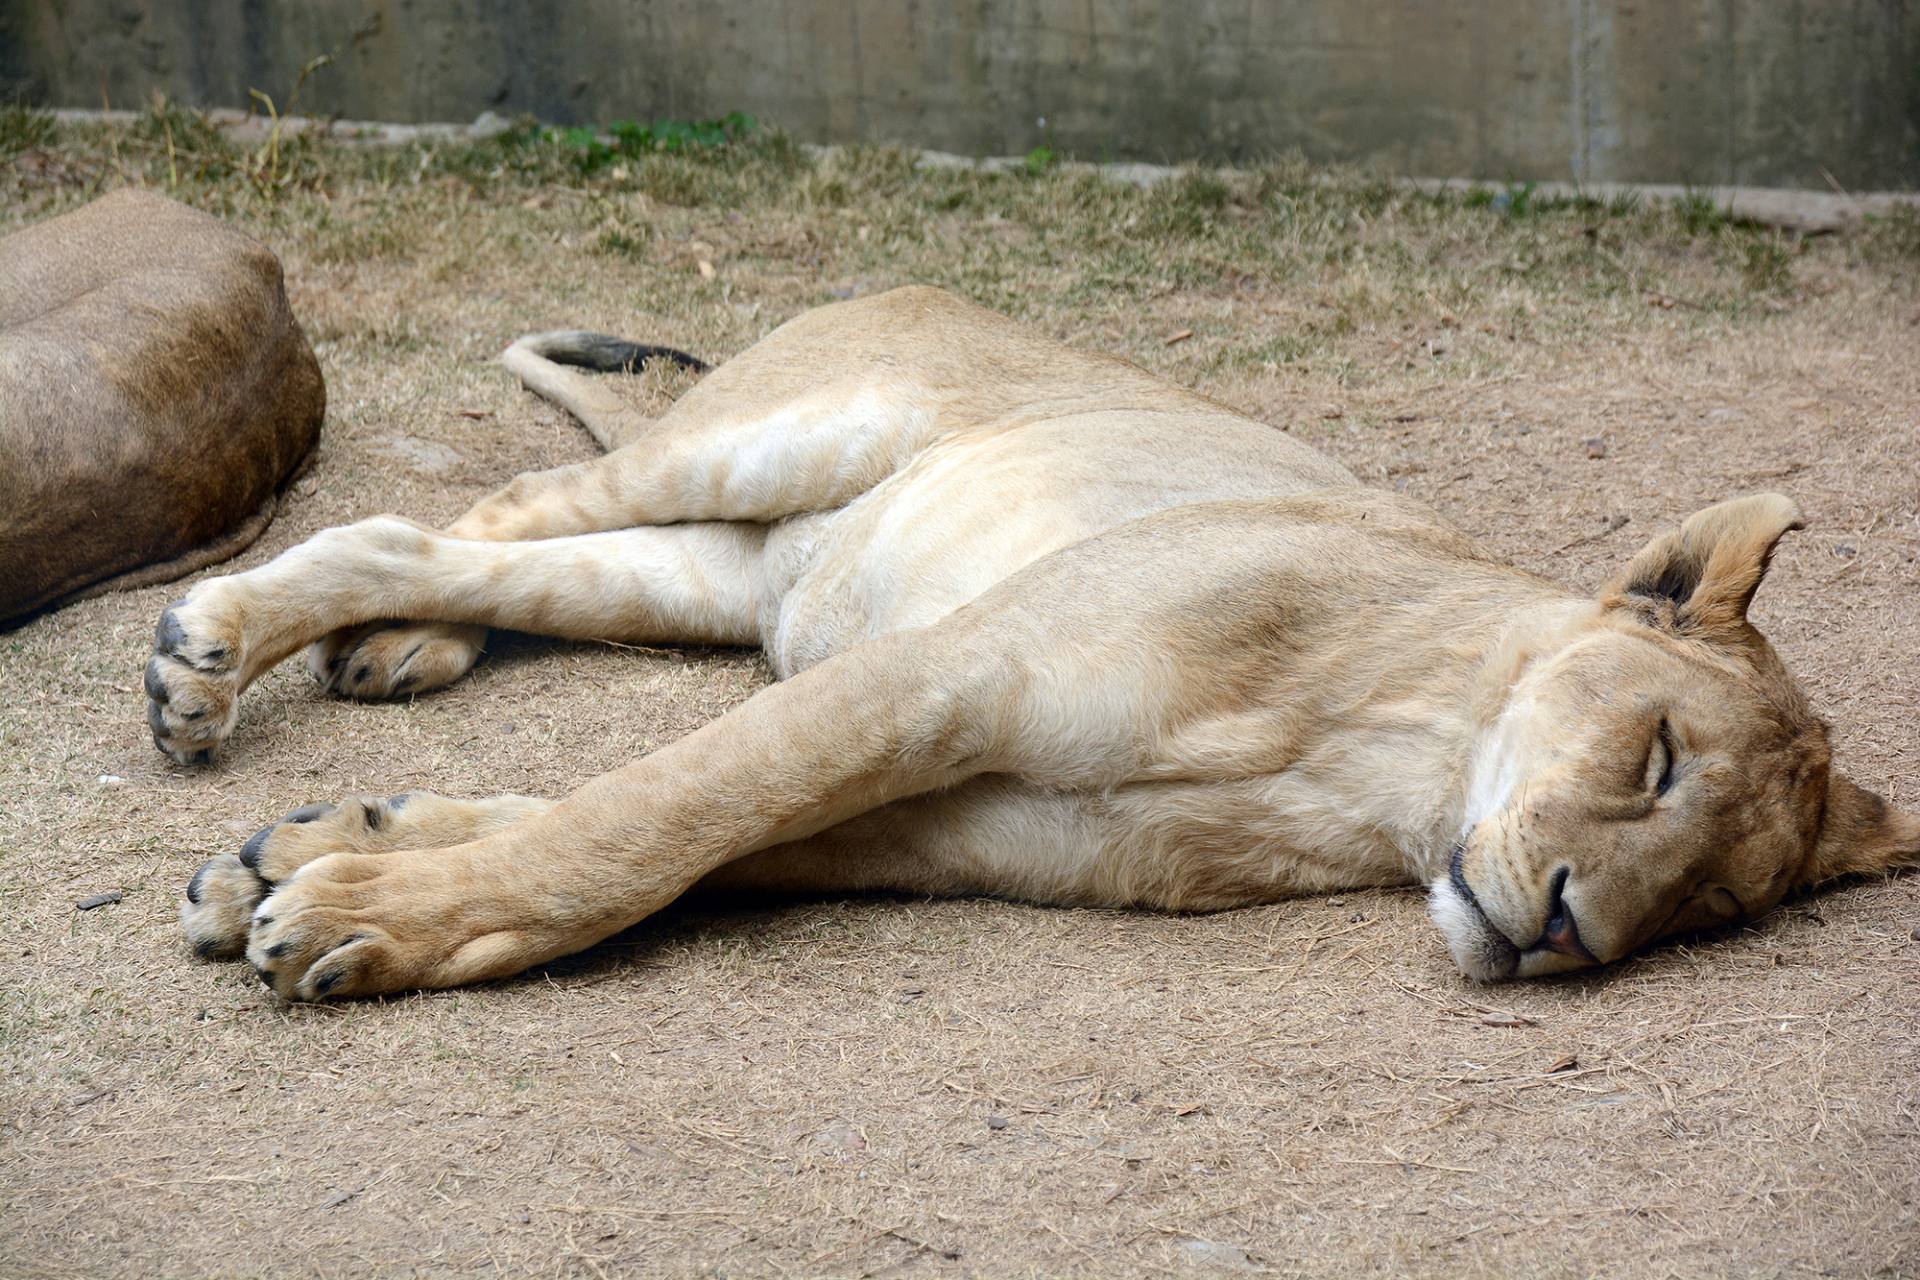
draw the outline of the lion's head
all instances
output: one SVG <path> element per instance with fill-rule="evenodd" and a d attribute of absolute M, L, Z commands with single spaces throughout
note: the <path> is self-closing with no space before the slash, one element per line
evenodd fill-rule
<path fill-rule="evenodd" d="M 1754 918 L 1798 887 L 1920 862 L 1920 819 L 1900 813 L 1831 769 L 1827 729 L 1765 639 L 1747 622 L 1747 609 L 1780 536 L 1800 524 L 1792 501 L 1771 493 L 1711 506 L 1644 548 L 1602 592 L 1599 608 L 1570 641 L 1536 657 L 1521 674 L 1497 723 L 1477 742 L 1470 766 L 1465 822 L 1448 869 L 1432 883 L 1431 911 L 1463 973 L 1485 980 L 1545 974 L 1612 961 L 1658 939 Z"/>

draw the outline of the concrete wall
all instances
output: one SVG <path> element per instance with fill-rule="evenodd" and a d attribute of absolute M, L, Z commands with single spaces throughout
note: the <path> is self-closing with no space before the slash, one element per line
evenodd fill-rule
<path fill-rule="evenodd" d="M 1920 189 L 1920 0 L 916 0 L 0 0 L 0 92 L 60 107 L 138 104 L 155 88 L 193 104 L 246 106 L 250 86 L 284 99 L 308 58 L 334 55 L 301 95 L 301 111 L 369 119 L 466 120 L 487 109 L 566 121 L 709 116 L 745 109 L 810 141 L 881 140 L 973 154 L 1020 153 L 1042 144 L 1089 159 L 1251 159 L 1295 147 L 1316 158 L 1365 161 L 1402 174 L 1798 186 L 1861 189 Z"/>

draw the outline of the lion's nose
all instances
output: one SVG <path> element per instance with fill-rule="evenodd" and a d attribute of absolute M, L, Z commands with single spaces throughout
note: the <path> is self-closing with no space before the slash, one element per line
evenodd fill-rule
<path fill-rule="evenodd" d="M 1532 949 L 1542 949 L 1577 958 L 1597 964 L 1598 960 L 1582 942 L 1574 916 L 1564 901 L 1564 889 L 1570 874 L 1570 869 L 1563 866 L 1556 872 L 1552 885 L 1546 926 Z"/>

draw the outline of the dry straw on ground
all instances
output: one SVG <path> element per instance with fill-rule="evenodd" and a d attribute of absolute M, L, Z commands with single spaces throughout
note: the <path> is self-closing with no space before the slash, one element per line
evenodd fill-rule
<path fill-rule="evenodd" d="M 1414 892 L 1355 893 L 1199 918 L 1041 909 L 983 901 L 730 904 L 675 911 L 583 956 L 493 987 L 330 1008 L 277 1006 L 244 968 L 194 963 L 175 935 L 175 898 L 192 868 L 295 804 L 357 791 L 558 792 L 676 736 L 749 696 L 765 675 L 753 654 L 562 645 L 508 637 L 470 680 L 412 703 L 364 708 L 328 701 L 293 667 L 259 685 L 218 768 L 176 770 L 148 745 L 138 682 L 163 588 L 87 601 L 0 637 L 0 886 L 8 953 L 0 988 L 0 1273 L 11 1275 L 1113 1275 L 1905 1275 L 1920 1270 L 1920 910 L 1909 878 L 1793 904 L 1731 937 L 1666 948 L 1600 976 L 1482 989 L 1457 980 Z M 587 456 L 584 432 L 518 390 L 489 358 L 519 331 L 579 324 L 726 357 L 804 307 L 910 280 L 948 285 L 1075 343 L 1128 356 L 1328 449 L 1373 482 L 1415 494 L 1526 567 L 1588 586 L 1661 526 L 1713 499 L 1766 487 L 1792 492 L 1811 521 L 1781 552 L 1757 614 L 1832 719 L 1843 764 L 1909 806 L 1920 805 L 1920 226 L 1906 216 L 1804 243 L 1728 225 L 1708 206 L 1463 201 L 1285 165 L 1223 180 L 1200 171 L 1143 193 L 1076 174 L 923 172 L 883 150 L 812 159 L 774 137 L 698 156 L 624 156 L 587 173 L 557 144 L 524 138 L 354 153 L 303 139 L 263 166 L 175 111 L 111 130 L 47 126 L 0 114 L 0 231 L 73 207 L 106 184 L 143 180 L 240 221 L 278 250 L 331 384 L 326 440 L 250 565 L 326 525 L 387 509 L 441 521 L 516 471 Z M 112 889 L 122 900 L 79 913 L 75 901 Z"/>

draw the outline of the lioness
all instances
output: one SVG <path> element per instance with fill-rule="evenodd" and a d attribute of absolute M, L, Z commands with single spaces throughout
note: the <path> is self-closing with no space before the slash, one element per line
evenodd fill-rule
<path fill-rule="evenodd" d="M 187 888 L 183 925 L 202 955 L 245 954 L 277 993 L 301 1000 L 477 982 L 580 949 L 642 919 L 693 887 L 1005 895 L 1039 902 L 1214 909 L 1350 887 L 1424 882 L 1457 965 L 1478 980 L 1543 974 L 1611 961 L 1655 939 L 1761 914 L 1796 887 L 1915 859 L 1920 825 L 1830 770 L 1826 728 L 1745 614 L 1778 537 L 1799 523 L 1788 499 L 1767 494 L 1715 505 L 1649 545 L 1594 599 L 1489 560 L 1424 507 L 1359 485 L 1345 469 L 1288 436 L 1117 361 L 1076 352 L 939 291 L 914 287 L 803 314 L 706 378 L 651 424 L 561 361 L 613 368 L 625 358 L 614 340 L 565 332 L 520 340 L 507 366 L 620 448 L 603 459 L 519 477 L 440 533 L 389 515 L 326 531 L 259 569 L 202 582 L 163 614 L 146 680 L 156 744 L 180 761 L 202 760 L 232 732 L 238 694 L 263 671 L 310 643 L 316 672 L 342 690 L 394 693 L 446 683 L 475 661 L 487 626 L 631 642 L 761 643 L 781 681 L 693 734 L 556 802 L 515 796 L 469 802 L 418 793 L 302 808 L 204 866 Z"/>
<path fill-rule="evenodd" d="M 0 624 L 99 590 L 168 581 L 239 553 L 268 525 L 280 490 L 314 445 L 324 416 L 325 392 L 319 366 L 288 305 L 279 262 L 266 247 L 212 217 L 154 193 L 130 188 L 0 239 Z"/>

